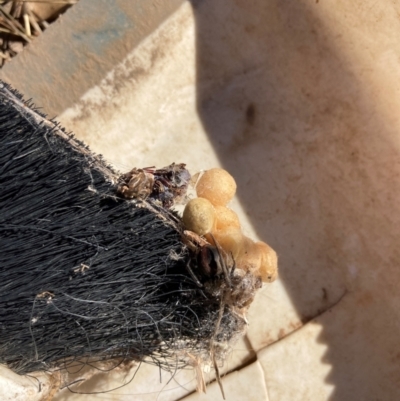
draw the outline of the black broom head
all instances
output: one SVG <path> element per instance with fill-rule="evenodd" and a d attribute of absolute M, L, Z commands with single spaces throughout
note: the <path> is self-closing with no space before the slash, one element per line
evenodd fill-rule
<path fill-rule="evenodd" d="M 228 345 L 245 327 L 244 314 L 238 313 L 260 285 L 260 280 L 231 276 L 228 281 L 226 270 L 217 276 L 202 273 L 200 252 L 187 245 L 181 219 L 170 208 L 177 198 L 184 196 L 190 176 L 183 164 L 173 164 L 163 169 L 135 169 L 123 176 L 112 169 L 102 158 L 91 153 L 88 147 L 41 114 L 5 83 L 0 83 L 0 362 L 21 375 L 39 370 L 50 371 L 109 360 L 150 362 L 168 370 L 191 364 L 194 359 L 211 361 L 216 364 L 223 359 Z M 208 252 L 207 259 L 212 259 L 216 252 Z M 242 295 L 248 286 L 251 296 Z"/>

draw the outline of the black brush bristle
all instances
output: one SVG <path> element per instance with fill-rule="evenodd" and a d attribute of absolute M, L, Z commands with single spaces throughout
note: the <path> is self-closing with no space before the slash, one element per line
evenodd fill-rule
<path fill-rule="evenodd" d="M 214 332 L 220 306 L 219 300 L 202 291 L 187 272 L 186 265 L 191 255 L 181 241 L 181 228 L 175 216 L 154 203 L 137 203 L 120 199 L 115 195 L 117 175 L 102 159 L 88 152 L 87 147 L 49 121 L 22 101 L 22 96 L 2 83 L 0 87 L 0 361 L 19 373 L 67 367 L 77 363 L 117 358 L 141 360 L 148 356 L 152 362 L 168 369 L 171 363 L 168 358 L 182 348 L 199 355 L 206 349 Z M 228 318 L 226 312 L 223 319 L 226 323 L 225 337 L 230 337 L 233 314 Z M 177 364 L 186 364 L 184 357 Z"/>

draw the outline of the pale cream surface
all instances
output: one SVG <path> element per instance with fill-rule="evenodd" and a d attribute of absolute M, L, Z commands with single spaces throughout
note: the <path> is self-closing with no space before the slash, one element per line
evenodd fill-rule
<path fill-rule="evenodd" d="M 399 214 L 400 174 L 400 4 L 390 0 L 330 0 L 286 2 L 275 0 L 234 0 L 230 2 L 206 0 L 185 4 L 137 48 L 128 50 L 125 61 L 111 71 L 101 84 L 88 91 L 77 104 L 58 116 L 61 123 L 123 171 L 136 167 L 185 162 L 191 172 L 218 166 L 226 168 L 236 179 L 239 193 L 230 206 L 238 213 L 247 236 L 266 241 L 278 252 L 281 279 L 261 290 L 249 311 L 247 336 L 236 346 L 225 368 L 231 372 L 223 380 L 230 400 L 319 401 L 400 400 L 400 290 Z M 195 389 L 194 371 L 181 371 L 170 383 L 165 375 L 160 383 L 158 369 L 143 365 L 130 385 L 106 394 L 79 395 L 63 390 L 56 400 L 123 400 L 133 396 L 135 400 L 178 400 Z M 124 378 L 114 372 L 93 379 L 93 392 L 118 386 Z M 209 396 L 189 395 L 188 399 L 218 399 L 218 386 L 212 383 Z"/>

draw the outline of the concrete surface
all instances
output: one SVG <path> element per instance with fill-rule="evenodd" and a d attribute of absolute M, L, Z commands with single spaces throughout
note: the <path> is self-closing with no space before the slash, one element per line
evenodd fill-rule
<path fill-rule="evenodd" d="M 104 73 L 103 79 L 88 86 L 59 113 L 59 121 L 123 171 L 135 166 L 162 165 L 183 161 L 193 171 L 220 165 L 229 170 L 238 181 L 238 194 L 232 205 L 240 214 L 248 235 L 266 240 L 278 251 L 281 279 L 264 288 L 250 309 L 248 334 L 234 351 L 230 372 L 247 363 L 246 368 L 230 373 L 223 379 L 230 393 L 242 394 L 245 384 L 254 385 L 260 400 L 367 401 L 400 399 L 400 355 L 398 341 L 400 333 L 399 254 L 400 130 L 400 5 L 391 0 L 315 1 L 282 2 L 277 0 L 201 0 L 184 3 L 150 35 L 126 47 L 126 55 L 116 62 L 107 61 L 91 64 Z M 56 400 L 127 399 L 134 395 L 136 400 L 179 400 L 195 388 L 194 372 L 184 371 L 166 387 L 167 378 L 160 385 L 158 371 L 142 366 L 132 384 L 107 394 L 77 395 L 64 390 Z M 123 380 L 112 372 L 108 377 L 93 378 L 92 389 L 110 388 Z M 202 399 L 194 394 L 189 399 Z"/>
<path fill-rule="evenodd" d="M 82 0 L 69 9 L 46 30 L 45 35 L 41 35 L 16 58 L 0 70 L 0 78 L 16 87 L 28 98 L 34 98 L 37 105 L 43 108 L 50 117 L 60 114 L 64 109 L 73 105 L 89 89 L 100 82 L 107 72 L 123 60 L 130 51 L 149 35 L 181 4 L 183 0 L 136 0 L 132 1 L 122 0 Z"/>

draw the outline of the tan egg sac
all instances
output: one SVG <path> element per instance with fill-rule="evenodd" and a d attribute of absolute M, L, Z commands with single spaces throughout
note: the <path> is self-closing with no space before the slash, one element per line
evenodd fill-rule
<path fill-rule="evenodd" d="M 198 198 L 192 200 L 187 204 L 183 216 L 183 222 L 187 229 L 192 231 L 199 235 L 206 235 L 207 241 L 211 243 L 215 240 L 225 253 L 234 257 L 237 268 L 259 277 L 266 283 L 274 281 L 278 276 L 276 252 L 264 242 L 255 242 L 242 234 L 239 218 L 234 211 L 225 206 L 232 199 L 236 191 L 236 183 L 232 176 L 225 170 L 218 168 L 214 168 L 207 171 L 197 180 L 198 175 L 196 175 L 197 184 L 196 189 Z"/>
<path fill-rule="evenodd" d="M 260 272 L 263 282 L 269 283 L 275 281 L 278 277 L 277 255 L 275 251 L 268 245 L 264 242 L 256 242 L 256 246 L 260 249 L 261 255 L 261 261 Z"/>
<path fill-rule="evenodd" d="M 234 179 L 226 170 L 218 168 L 215 168 L 208 170 L 202 175 L 198 181 L 196 188 L 197 196 L 208 199 L 214 206 L 226 206 L 227 203 L 232 200 L 236 192 L 236 183 Z"/>
<path fill-rule="evenodd" d="M 255 275 L 259 275 L 259 272 L 262 260 L 262 254 L 260 249 L 253 240 L 247 237 L 243 236 L 242 243 L 238 256 L 236 260 L 236 266 L 242 270 L 249 271 Z"/>
<path fill-rule="evenodd" d="M 213 235 L 218 244 L 227 254 L 232 255 L 235 260 L 240 253 L 243 245 L 243 235 L 240 229 L 232 227 L 224 230 L 218 230 L 213 232 Z"/>
<path fill-rule="evenodd" d="M 241 230 L 237 228 L 229 228 L 225 230 L 218 230 L 212 233 L 215 239 L 223 250 L 228 254 L 232 255 L 235 260 L 236 268 L 250 272 L 256 276 L 260 276 L 263 282 L 268 283 L 275 281 L 278 277 L 277 260 L 276 252 L 264 242 L 255 242 L 242 234 Z"/>
<path fill-rule="evenodd" d="M 232 210 L 224 206 L 215 206 L 215 211 L 216 215 L 215 222 L 214 231 L 220 230 L 224 230 L 230 228 L 235 228 L 240 229 L 240 222 L 238 217 L 236 213 Z"/>
<path fill-rule="evenodd" d="M 212 229 L 214 225 L 215 219 L 215 211 L 213 205 L 207 199 L 201 198 L 196 198 L 189 201 L 186 206 L 184 210 L 182 219 L 185 227 L 189 230 L 199 235 L 203 235 L 209 233 Z"/>

